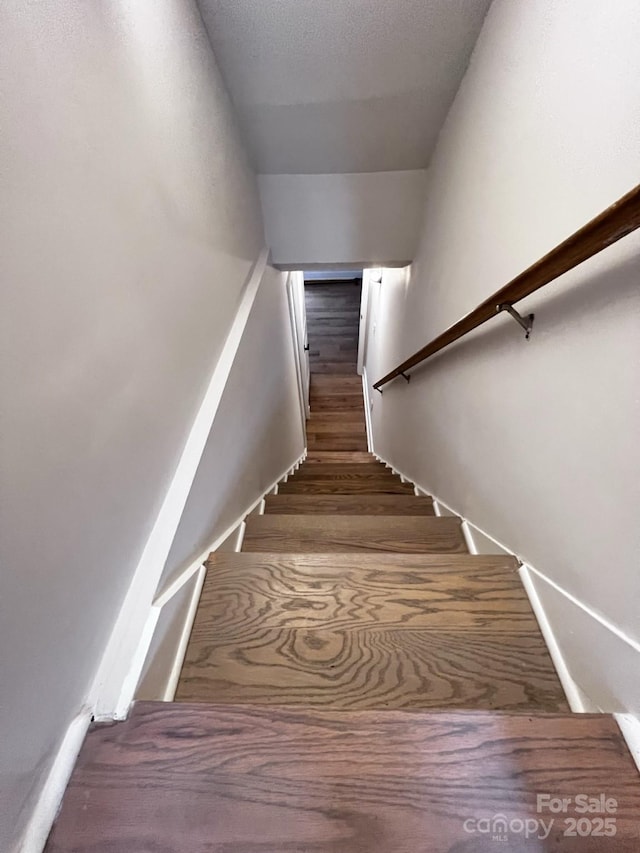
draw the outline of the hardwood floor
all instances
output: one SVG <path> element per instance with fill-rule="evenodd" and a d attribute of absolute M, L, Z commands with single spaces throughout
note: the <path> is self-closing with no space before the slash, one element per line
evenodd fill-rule
<path fill-rule="evenodd" d="M 361 286 L 358 280 L 356 283 L 324 284 L 320 283 L 309 285 L 305 288 L 310 368 L 313 375 L 354 375 L 357 356 Z"/>
<path fill-rule="evenodd" d="M 124 723 L 96 726 L 88 735 L 47 848 L 47 853 L 348 853 L 493 853 L 499 849 L 512 853 L 636 853 L 640 848 L 640 789 L 636 769 L 613 719 L 605 715 L 515 715 L 499 713 L 385 711 L 351 712 L 296 708 L 139 702 Z M 615 838 L 565 836 L 578 815 L 573 801 L 564 815 L 537 810 L 537 796 L 572 797 L 579 793 L 616 797 Z M 509 823 L 504 830 L 497 815 L 504 815 Z"/>
<path fill-rule="evenodd" d="M 307 296 L 311 374 L 307 461 L 265 501 L 265 514 L 247 517 L 242 553 L 212 553 L 174 703 L 137 702 L 126 722 L 93 727 L 84 745 L 45 853 L 439 853 L 534 853 L 636 853 L 640 848 L 640 786 L 636 769 L 613 717 L 571 713 L 512 557 L 469 555 L 458 517 L 435 517 L 432 499 L 421 496 L 367 452 L 362 384 L 355 372 L 360 288 L 334 285 L 310 289 Z M 562 814 L 537 809 L 538 794 L 572 798 L 578 793 L 616 798 L 615 837 L 566 833 L 582 815 L 571 809 Z"/>
<path fill-rule="evenodd" d="M 310 396 L 311 417 L 307 424 L 307 446 L 310 453 L 344 451 L 365 452 L 367 448 L 361 378 L 356 373 L 361 287 L 359 282 L 340 284 L 315 284 L 306 287 L 306 305 L 311 377 Z"/>

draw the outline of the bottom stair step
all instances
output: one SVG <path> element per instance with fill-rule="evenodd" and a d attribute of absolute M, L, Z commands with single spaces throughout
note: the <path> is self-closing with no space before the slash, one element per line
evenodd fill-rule
<path fill-rule="evenodd" d="M 636 769 L 614 720 L 609 715 L 512 715 L 499 713 L 343 712 L 139 702 L 126 722 L 94 727 L 86 739 L 45 853 L 78 853 L 82 851 L 160 851 L 164 853 L 246 853 L 292 851 L 320 853 L 476 853 L 552 851 L 559 853 L 636 853 L 640 848 L 640 786 Z M 578 794 L 616 799 L 616 813 L 582 815 L 574 799 Z M 550 797 L 569 799 L 566 812 L 551 812 L 547 806 Z M 610 838 L 596 835 L 607 817 L 608 822 Z"/>

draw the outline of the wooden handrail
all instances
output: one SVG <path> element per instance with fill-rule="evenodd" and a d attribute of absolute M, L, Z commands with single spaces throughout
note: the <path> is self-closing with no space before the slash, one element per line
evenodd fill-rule
<path fill-rule="evenodd" d="M 464 317 L 411 356 L 373 385 L 378 390 L 385 384 L 406 372 L 500 313 L 506 306 L 510 306 L 544 286 L 633 231 L 640 227 L 640 184 L 553 249 L 547 254 L 492 295 Z"/>

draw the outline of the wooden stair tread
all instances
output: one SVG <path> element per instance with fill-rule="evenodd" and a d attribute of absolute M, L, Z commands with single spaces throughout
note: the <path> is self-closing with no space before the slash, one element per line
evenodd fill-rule
<path fill-rule="evenodd" d="M 310 384 L 311 393 L 318 391 L 325 393 L 343 393 L 347 390 L 358 390 L 362 393 L 362 379 L 359 375 L 355 374 L 353 376 L 335 375 L 312 376 Z"/>
<path fill-rule="evenodd" d="M 363 452 L 353 451 L 309 451 L 306 458 L 305 462 L 315 462 L 331 464 L 344 462 L 347 463 L 353 463 L 377 461 L 373 455 L 367 451 Z"/>
<path fill-rule="evenodd" d="M 45 853 L 79 853 L 83 851 L 200 851 L 244 853 L 259 851 L 313 851 L 317 853 L 443 853 L 447 851 L 530 853 L 543 849 L 557 853 L 636 853 L 640 846 L 640 789 L 635 768 L 614 719 L 610 715 L 566 714 L 530 715 L 477 712 L 338 712 L 319 709 L 137 702 L 127 721 L 94 727 L 86 739 Z M 561 797 L 604 792 L 618 801 L 615 839 L 565 837 L 565 817 L 536 811 L 538 793 Z M 487 835 L 465 832 L 465 822 L 502 813 L 522 821 L 554 818 L 552 844 L 513 833 L 502 846 Z"/>
<path fill-rule="evenodd" d="M 537 633 L 537 623 L 512 560 L 483 560 L 471 555 L 440 556 L 414 555 L 402 564 L 377 555 L 375 562 L 357 555 L 337 554 L 311 560 L 302 555 L 244 553 L 228 556 L 212 554 L 191 639 L 223 633 L 245 636 L 264 627 L 297 628 L 314 627 L 335 630 L 349 628 L 389 627 L 426 630 L 486 630 L 495 634 L 503 631 Z"/>
<path fill-rule="evenodd" d="M 307 494 L 280 494 L 268 496 L 266 500 L 265 514 L 310 514 L 385 515 L 423 515 L 434 516 L 432 499 L 408 494 L 371 494 L 353 495 L 333 494 L 329 495 Z"/>
<path fill-rule="evenodd" d="M 386 494 L 409 495 L 414 495 L 413 487 L 407 483 L 403 483 L 398 479 L 381 478 L 362 480 L 345 480 L 337 481 L 316 479 L 312 480 L 295 480 L 293 477 L 285 483 L 278 484 L 278 494 L 314 494 L 318 495 L 327 494 L 364 495 Z"/>
<path fill-rule="evenodd" d="M 358 436 L 309 436 L 307 446 L 310 451 L 319 450 L 344 450 L 363 451 L 367 450 L 367 443 L 366 434 Z"/>
<path fill-rule="evenodd" d="M 313 412 L 363 412 L 364 402 L 362 397 L 358 398 L 355 395 L 351 397 L 336 397 L 316 398 L 312 396 L 310 400 L 310 405 Z"/>
<path fill-rule="evenodd" d="M 325 424 L 330 425 L 336 425 L 345 424 L 358 426 L 365 421 L 364 410 L 357 409 L 344 411 L 324 411 L 320 412 L 312 410 L 307 421 L 307 428 L 315 428 L 316 426 Z"/>
<path fill-rule="evenodd" d="M 243 547 L 243 551 L 330 552 L 371 551 L 426 552 L 465 552 L 466 548 L 459 518 L 380 516 L 373 517 L 353 516 L 346 517 L 336 516 L 262 515 L 248 517 Z"/>
<path fill-rule="evenodd" d="M 357 584 L 365 580 L 369 583 L 380 582 L 387 585 L 390 578 L 405 590 L 427 582 L 441 583 L 439 578 L 446 578 L 450 575 L 465 575 L 479 584 L 492 582 L 495 577 L 509 577 L 514 584 L 521 585 L 517 572 L 520 564 L 514 556 L 506 554 L 476 555 L 465 553 L 368 553 L 364 555 L 351 553 L 328 554 L 308 553 L 261 553 L 213 551 L 205 563 L 216 573 L 229 572 L 230 576 L 239 576 L 269 567 L 269 571 L 280 573 L 287 583 L 295 584 L 297 578 L 306 584 L 326 580 Z"/>
<path fill-rule="evenodd" d="M 372 466 L 368 469 L 362 470 L 349 470 L 346 466 L 341 470 L 317 470 L 301 469 L 289 477 L 287 482 L 338 482 L 342 481 L 349 482 L 359 482 L 363 483 L 372 482 L 377 483 L 381 482 L 398 483 L 402 484 L 401 479 L 388 470 Z"/>
<path fill-rule="evenodd" d="M 539 633 L 504 632 L 497 636 L 485 631 L 410 630 L 392 627 L 352 628 L 252 628 L 246 632 L 218 629 L 213 636 L 198 632 L 191 637 L 177 691 L 175 701 L 190 701 L 271 704 L 299 704 L 347 709 L 404 708 L 449 708 L 525 710 L 569 710 L 545 644 Z"/>
<path fill-rule="evenodd" d="M 257 554 L 213 553 L 189 642 L 177 695 L 178 700 L 305 704 L 342 708 L 441 708 L 566 709 L 566 702 L 543 639 L 517 573 L 515 558 L 504 556 L 397 554 Z"/>
<path fill-rule="evenodd" d="M 312 478 L 316 476 L 324 476 L 330 474 L 356 474 L 373 475 L 371 474 L 398 476 L 392 474 L 392 471 L 381 463 L 372 458 L 364 462 L 349 462 L 339 463 L 317 462 L 305 461 L 295 473 L 295 476 L 303 475 Z"/>
<path fill-rule="evenodd" d="M 314 364 L 313 369 L 314 373 L 325 373 L 334 374 L 343 372 L 345 374 L 355 374 L 355 360 L 347 362 L 333 361 L 329 362 L 324 360 Z"/>
<path fill-rule="evenodd" d="M 359 430 L 365 426 L 365 421 L 364 414 L 359 411 L 352 413 L 346 413 L 342 412 L 334 413 L 325 413 L 313 415 L 307 420 L 307 433 L 312 432 L 339 432 L 355 430 Z"/>

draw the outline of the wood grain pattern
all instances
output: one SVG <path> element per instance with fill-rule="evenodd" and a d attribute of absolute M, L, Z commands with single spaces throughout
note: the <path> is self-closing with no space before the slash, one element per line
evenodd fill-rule
<path fill-rule="evenodd" d="M 320 705 L 337 708 L 434 708 L 451 707 L 521 709 L 566 709 L 566 703 L 539 629 L 517 574 L 515 558 L 505 556 L 366 554 L 240 554 L 212 554 L 177 693 L 178 700 Z"/>
<path fill-rule="evenodd" d="M 350 471 L 346 465 L 342 470 L 321 470 L 317 469 L 311 470 L 303 466 L 299 471 L 289 477 L 288 482 L 339 482 L 369 483 L 384 482 L 392 483 L 401 482 L 388 470 L 371 466 L 371 470 Z"/>
<path fill-rule="evenodd" d="M 210 562 L 192 638 L 212 637 L 217 633 L 247 637 L 262 627 L 285 628 L 329 627 L 333 629 L 381 627 L 464 630 L 471 628 L 496 633 L 503 631 L 537 633 L 535 618 L 511 559 L 504 569 L 503 562 L 485 558 L 479 562 L 469 555 L 448 556 L 412 555 L 408 563 L 393 563 L 391 557 L 376 557 L 375 561 L 345 554 L 323 556 L 311 562 L 308 557 L 249 554 L 242 553 Z"/>
<path fill-rule="evenodd" d="M 296 480 L 292 477 L 285 483 L 279 484 L 278 488 L 279 494 L 335 494 L 358 495 L 389 494 L 414 495 L 413 487 L 407 483 L 403 483 L 398 479 L 378 478 L 371 478 L 365 481 L 343 480 L 337 481 L 317 479 L 311 480 Z"/>
<path fill-rule="evenodd" d="M 312 376 L 310 387 L 312 393 L 318 392 L 327 393 L 342 393 L 356 391 L 362 392 L 362 380 L 359 375 L 355 374 L 349 377 L 345 376 L 329 377 L 331 376 Z"/>
<path fill-rule="evenodd" d="M 308 477 L 312 479 L 317 476 L 334 474 L 337 475 L 350 474 L 360 474 L 368 476 L 374 475 L 389 476 L 395 476 L 391 469 L 371 457 L 365 462 L 337 462 L 333 463 L 325 462 L 315 462 L 306 460 L 296 472 L 296 475 Z"/>
<path fill-rule="evenodd" d="M 306 458 L 305 462 L 314 463 L 316 462 L 332 464 L 337 463 L 356 463 L 376 461 L 374 456 L 368 452 L 330 451 L 309 451 Z"/>
<path fill-rule="evenodd" d="M 320 417 L 310 418 L 307 422 L 307 435 L 322 434 L 335 435 L 351 435 L 355 434 L 359 435 L 365 433 L 365 423 L 363 415 L 359 415 L 358 418 L 349 419 L 339 415 L 337 418 L 333 417 L 330 419 L 326 417 L 322 419 Z"/>
<path fill-rule="evenodd" d="M 415 587 L 446 582 L 449 576 L 465 577 L 469 585 L 467 591 L 461 594 L 461 599 L 483 592 L 491 596 L 497 580 L 508 581 L 520 590 L 522 598 L 526 597 L 517 572 L 519 564 L 513 555 L 472 555 L 463 553 L 445 554 L 419 554 L 383 553 L 355 554 L 351 553 L 329 554 L 306 553 L 288 554 L 277 553 L 213 552 L 205 563 L 211 572 L 207 577 L 207 585 L 212 579 L 255 578 L 266 572 L 271 578 L 278 577 L 286 592 L 319 588 L 318 584 L 329 583 L 335 586 L 346 584 L 358 587 L 361 583 L 381 589 L 411 590 Z"/>
<path fill-rule="evenodd" d="M 340 494 L 322 495 L 312 494 L 280 494 L 266 498 L 265 514 L 330 514 L 353 515 L 384 515 L 388 516 L 399 515 L 416 516 L 421 515 L 434 516 L 433 502 L 430 498 L 413 496 L 408 494 L 400 495 L 378 494 L 346 495 Z"/>
<path fill-rule="evenodd" d="M 346 709 L 404 708 L 449 708 L 527 710 L 559 710 L 567 707 L 541 635 L 516 632 L 494 636 L 483 631 L 412 630 L 389 627 L 339 629 L 321 628 L 263 628 L 245 633 L 219 631 L 211 641 L 199 633 L 191 640 L 176 694 L 176 701 L 192 701 L 271 704 L 298 704 Z"/>
<path fill-rule="evenodd" d="M 364 410 L 357 410 L 318 412 L 312 410 L 307 422 L 308 428 L 319 428 L 324 427 L 329 429 L 342 428 L 346 426 L 353 427 L 357 427 L 364 424 Z"/>
<path fill-rule="evenodd" d="M 312 413 L 332 412 L 337 411 L 341 413 L 363 412 L 364 402 L 362 394 L 326 395 L 312 394 L 310 397 L 310 406 Z"/>
<path fill-rule="evenodd" d="M 367 441 L 365 433 L 355 436 L 348 435 L 342 436 L 337 435 L 323 436 L 314 435 L 308 436 L 308 441 L 307 446 L 310 451 L 336 450 L 351 451 L 367 451 Z"/>
<path fill-rule="evenodd" d="M 315 552 L 384 551 L 417 553 L 442 552 L 466 552 L 466 547 L 458 518 L 409 517 L 313 516 L 262 515 L 248 517 L 242 551 L 291 552 Z"/>
<path fill-rule="evenodd" d="M 361 712 L 137 702 L 128 721 L 113 726 L 96 726 L 87 738 L 45 853 L 308 853 L 534 853 L 636 853 L 640 847 L 640 789 L 635 768 L 613 719 L 608 715 L 529 715 L 485 713 Z M 536 797 L 542 792 L 557 796 L 605 793 L 618 799 L 617 834 L 613 839 L 568 837 L 563 834 L 564 820 L 557 817 L 546 843 L 512 832 L 502 844 L 487 835 L 465 832 L 465 822 L 503 813 L 510 819 L 537 820 Z"/>
<path fill-rule="evenodd" d="M 334 375 L 342 373 L 349 375 L 353 373 L 355 369 L 356 360 L 354 356 L 348 360 L 336 360 L 328 361 L 319 359 L 313 363 L 312 370 L 314 374 L 327 374 Z"/>

